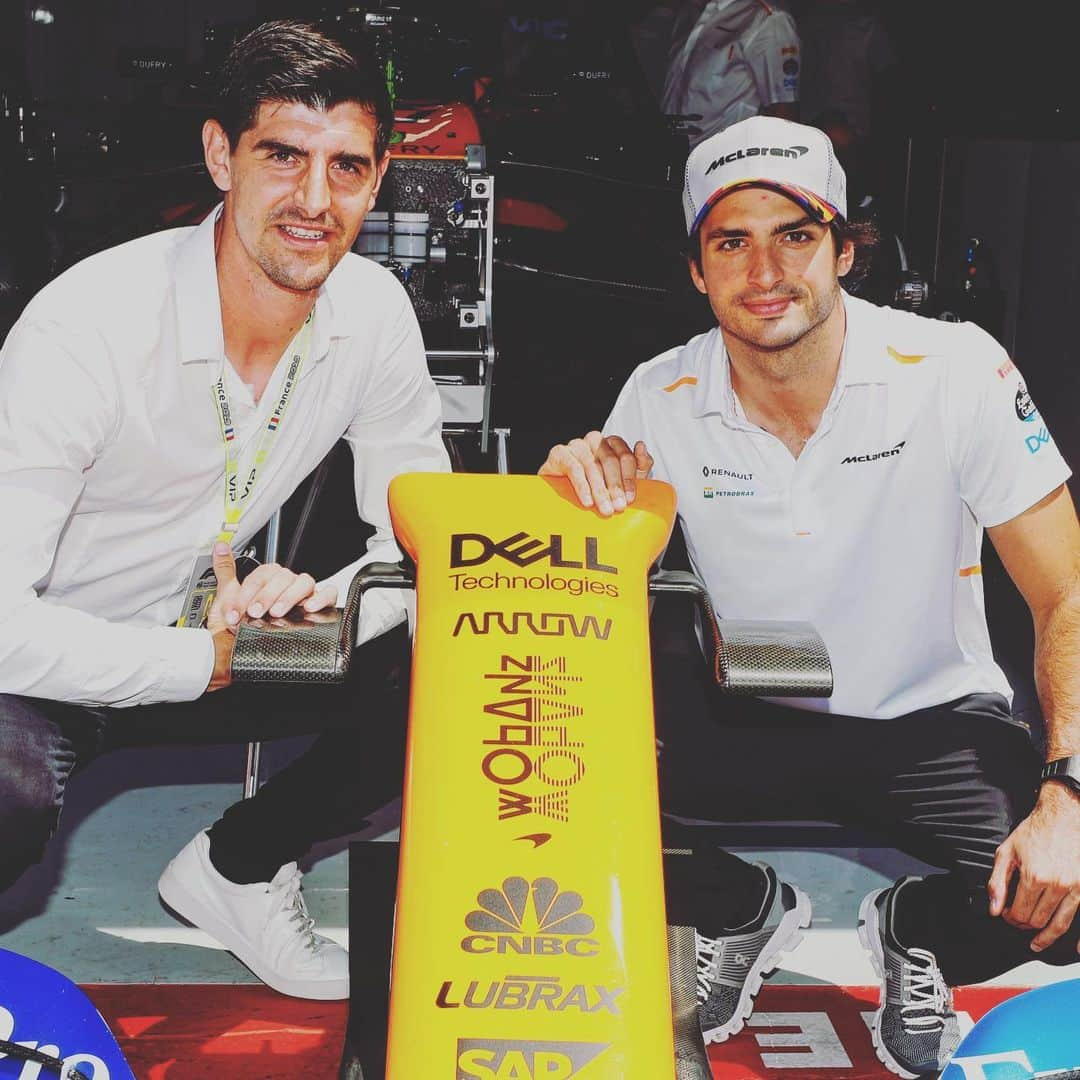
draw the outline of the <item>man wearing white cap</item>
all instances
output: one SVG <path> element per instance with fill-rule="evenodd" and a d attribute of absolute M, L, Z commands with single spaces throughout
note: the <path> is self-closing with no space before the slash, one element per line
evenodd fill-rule
<path fill-rule="evenodd" d="M 698 658 L 654 658 L 662 799 L 669 813 L 722 820 L 828 820 L 874 826 L 893 845 L 946 872 L 899 881 L 863 899 L 859 932 L 884 985 L 872 1035 L 880 1058 L 900 1076 L 938 1075 L 960 1039 L 949 986 L 980 981 L 1033 958 L 1059 964 L 1077 961 L 1080 851 L 1080 532 L 1066 481 L 1070 474 L 1012 361 L 993 338 L 973 324 L 951 324 L 869 304 L 840 289 L 869 238 L 846 218 L 845 179 L 827 136 L 816 129 L 765 116 L 736 124 L 695 147 L 687 162 L 684 199 L 692 281 L 710 302 L 719 327 L 636 368 L 603 429 L 552 449 L 540 473 L 569 476 L 583 504 L 609 515 L 633 500 L 635 479 L 651 475 L 674 485 L 689 557 L 721 616 L 807 620 L 822 634 L 834 664 L 835 692 L 830 699 L 721 701 Z M 762 980 L 810 922 L 809 898 L 766 866 L 718 852 L 681 860 L 683 881 L 668 880 L 669 919 L 697 927 L 701 1026 L 709 1041 L 721 1041 L 744 1025 Z M 1046 725 L 1045 766 L 1041 768 L 1028 731 L 1011 716 L 1012 690 L 992 654 L 983 605 L 980 553 L 984 528 L 1032 612 L 1036 634 L 1036 680 Z"/>

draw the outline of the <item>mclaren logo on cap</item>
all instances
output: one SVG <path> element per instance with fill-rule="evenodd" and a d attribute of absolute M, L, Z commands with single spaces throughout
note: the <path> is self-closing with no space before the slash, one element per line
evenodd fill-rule
<path fill-rule="evenodd" d="M 762 156 L 774 156 L 797 159 L 809 152 L 809 148 L 805 146 L 793 146 L 789 147 L 752 147 L 737 150 L 713 161 L 705 171 L 706 176 L 726 164 L 745 159 Z"/>

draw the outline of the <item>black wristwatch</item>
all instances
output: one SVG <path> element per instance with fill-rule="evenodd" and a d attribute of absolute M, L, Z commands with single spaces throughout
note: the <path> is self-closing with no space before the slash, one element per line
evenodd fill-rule
<path fill-rule="evenodd" d="M 1080 794 L 1080 753 L 1051 761 L 1044 766 L 1041 773 L 1041 783 L 1051 779 L 1060 781 L 1071 787 L 1074 791 Z"/>

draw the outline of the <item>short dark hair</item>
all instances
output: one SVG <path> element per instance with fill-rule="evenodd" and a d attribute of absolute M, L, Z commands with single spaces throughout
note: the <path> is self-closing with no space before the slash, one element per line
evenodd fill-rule
<path fill-rule="evenodd" d="M 837 217 L 830 225 L 837 254 L 842 250 L 844 242 L 850 240 L 854 249 L 854 259 L 850 270 L 843 280 L 844 284 L 849 291 L 854 290 L 866 277 L 870 271 L 875 252 L 880 242 L 880 232 L 875 221 L 868 218 L 846 219 Z"/>
<path fill-rule="evenodd" d="M 880 239 L 879 231 L 875 222 L 869 219 L 850 220 L 837 216 L 828 226 L 833 239 L 835 254 L 839 256 L 845 242 L 850 240 L 854 248 L 854 260 L 851 268 L 843 280 L 849 290 L 858 285 L 868 274 Z M 685 255 L 701 271 L 701 253 L 700 240 L 702 230 L 698 229 L 687 241 Z"/>
<path fill-rule="evenodd" d="M 218 78 L 215 116 L 227 135 L 231 147 L 235 148 L 242 134 L 254 125 L 260 105 L 269 102 L 291 102 L 324 112 L 341 103 L 354 102 L 368 110 L 376 120 L 375 154 L 380 160 L 388 147 L 393 123 L 393 112 L 385 73 L 373 54 L 359 47 L 354 53 L 308 24 L 295 21 L 279 20 L 262 23 L 238 40 L 229 51 Z"/>

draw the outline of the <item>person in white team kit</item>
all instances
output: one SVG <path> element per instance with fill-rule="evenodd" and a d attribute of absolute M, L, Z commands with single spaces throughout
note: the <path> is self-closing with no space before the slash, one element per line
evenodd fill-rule
<path fill-rule="evenodd" d="M 673 484 L 689 558 L 721 616 L 807 620 L 819 630 L 832 656 L 836 692 L 828 699 L 734 702 L 718 698 L 700 656 L 653 656 L 663 807 L 676 815 L 717 820 L 829 820 L 878 828 L 887 841 L 945 872 L 906 878 L 863 899 L 859 934 L 884 981 L 873 1037 L 881 1060 L 903 1076 L 937 1075 L 961 1037 L 948 987 L 982 980 L 1035 957 L 1057 964 L 1076 962 L 1080 884 L 1080 531 L 1066 482 L 1070 474 L 1014 365 L 995 339 L 973 324 L 948 324 L 857 300 L 840 288 L 869 239 L 846 219 L 845 176 L 823 131 L 761 116 L 738 123 L 697 146 L 687 162 L 684 196 L 691 276 L 717 316 L 718 327 L 637 367 L 602 429 L 552 448 L 540 473 L 569 477 L 582 502 L 606 515 L 626 508 L 638 478 L 650 476 Z M 810 899 L 768 867 L 715 851 L 679 860 L 681 880 L 668 879 L 669 919 L 698 930 L 700 1017 L 705 1038 L 719 1042 L 744 1025 L 764 976 L 810 921 Z M 1047 730 L 1042 771 L 1028 730 L 1011 717 L 1011 688 L 992 655 L 983 602 L 979 555 L 985 529 L 1032 612 L 1036 633 L 1036 681 Z"/>
<path fill-rule="evenodd" d="M 800 39 L 795 19 L 782 6 L 763 0 L 697 0 L 679 6 L 675 11 L 661 100 L 662 110 L 668 114 L 699 116 L 690 139 L 691 145 L 738 121 L 761 114 L 797 120 L 800 82 Z"/>

